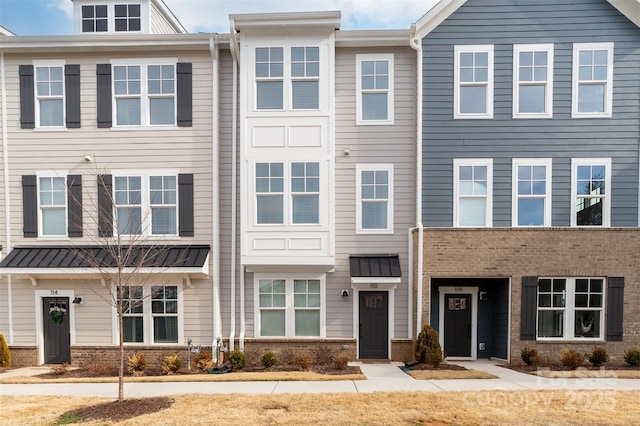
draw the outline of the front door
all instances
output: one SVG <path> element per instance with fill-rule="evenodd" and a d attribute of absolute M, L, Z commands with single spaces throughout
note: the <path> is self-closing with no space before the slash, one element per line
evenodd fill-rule
<path fill-rule="evenodd" d="M 444 294 L 444 351 L 447 357 L 471 357 L 472 325 L 472 315 L 471 294 Z"/>
<path fill-rule="evenodd" d="M 69 298 L 62 297 L 51 298 L 47 297 L 43 299 L 43 315 L 44 347 L 44 364 L 53 364 L 70 363 L 71 359 L 70 354 L 70 332 L 69 309 Z"/>
<path fill-rule="evenodd" d="M 367 292 L 359 292 L 359 358 L 364 359 L 388 359 L 388 292 Z"/>

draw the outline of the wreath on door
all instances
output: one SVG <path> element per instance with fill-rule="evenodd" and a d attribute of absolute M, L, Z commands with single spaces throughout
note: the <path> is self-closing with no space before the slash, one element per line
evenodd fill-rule
<path fill-rule="evenodd" d="M 63 321 L 64 314 L 64 310 L 59 307 L 55 306 L 55 307 L 50 308 L 50 316 L 52 320 L 54 323 L 59 324 Z"/>

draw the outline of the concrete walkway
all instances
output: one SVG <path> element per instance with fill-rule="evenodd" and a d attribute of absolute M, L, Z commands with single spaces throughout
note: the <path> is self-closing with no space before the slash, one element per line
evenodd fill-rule
<path fill-rule="evenodd" d="M 497 379 L 445 380 L 415 380 L 400 369 L 403 364 L 397 363 L 379 364 L 351 363 L 360 367 L 367 380 L 321 381 L 241 382 L 183 382 L 125 383 L 125 396 L 130 397 L 144 397 L 198 393 L 209 394 L 272 394 L 295 393 L 356 393 L 415 391 L 435 392 L 448 391 L 517 390 L 559 390 L 563 389 L 572 390 L 588 389 L 593 390 L 640 390 L 640 380 L 610 378 L 554 379 L 542 378 L 500 367 L 500 363 L 486 360 L 459 363 L 469 369 L 485 371 L 497 376 Z M 117 383 L 100 384 L 96 383 L 71 383 L 65 384 L 51 383 L 49 384 L 0 384 L 0 396 L 9 395 L 53 395 L 117 397 Z M 41 374 L 49 370 L 45 367 L 12 370 L 0 374 L 0 378 L 18 376 Z"/>

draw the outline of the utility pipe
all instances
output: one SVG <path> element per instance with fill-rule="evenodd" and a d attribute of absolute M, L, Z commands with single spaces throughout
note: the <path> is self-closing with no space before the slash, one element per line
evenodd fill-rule
<path fill-rule="evenodd" d="M 236 43 L 236 33 L 234 20 L 231 21 L 230 42 L 230 47 L 232 58 L 232 163 L 231 214 L 231 279 L 230 297 L 231 301 L 230 312 L 230 323 L 229 346 L 230 351 L 234 350 L 235 340 L 236 316 L 236 255 L 237 209 L 236 205 L 237 201 L 237 123 L 238 119 L 237 114 L 237 89 L 238 83 L 237 79 L 238 67 L 238 55 Z"/>

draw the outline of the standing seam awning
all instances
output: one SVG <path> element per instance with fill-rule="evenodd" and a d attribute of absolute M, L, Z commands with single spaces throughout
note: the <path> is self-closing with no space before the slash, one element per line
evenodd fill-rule
<path fill-rule="evenodd" d="M 374 254 L 370 255 L 349 255 L 350 267 L 350 273 L 352 282 L 374 282 L 381 281 L 393 283 L 399 283 L 401 276 L 401 269 L 399 259 L 399 255 L 395 254 Z"/>

